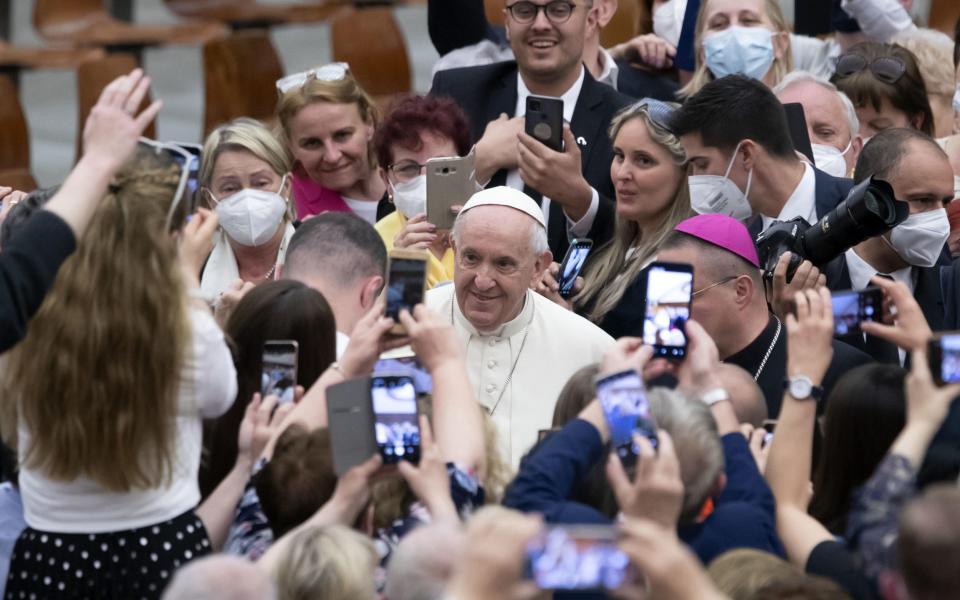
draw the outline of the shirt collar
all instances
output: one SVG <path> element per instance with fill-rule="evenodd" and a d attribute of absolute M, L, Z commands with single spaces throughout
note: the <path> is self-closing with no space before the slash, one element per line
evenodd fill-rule
<path fill-rule="evenodd" d="M 585 69 L 581 63 L 581 69 L 579 77 L 574 83 L 560 98 L 564 102 L 563 117 L 567 122 L 571 122 L 576 105 L 585 77 Z M 526 108 L 526 98 L 532 94 L 525 84 L 522 77 L 518 72 L 517 81 L 517 91 L 518 95 L 516 115 L 524 115 Z"/>
<path fill-rule="evenodd" d="M 869 286 L 871 278 L 878 274 L 878 270 L 873 267 L 861 257 L 851 248 L 846 251 L 845 256 L 851 282 L 852 289 L 856 290 L 860 290 Z M 884 275 L 888 275 L 893 279 L 904 283 L 912 293 L 914 289 L 913 270 L 911 266 Z"/>
<path fill-rule="evenodd" d="M 816 206 L 816 180 L 813 168 L 803 161 L 804 173 L 799 183 L 783 207 L 779 215 L 775 217 L 769 217 L 765 215 L 761 215 L 764 230 L 775 220 L 785 222 L 799 216 L 805 219 L 809 224 L 813 224 L 817 221 Z"/>
<path fill-rule="evenodd" d="M 520 333 L 532 322 L 535 300 L 533 291 L 527 289 L 524 300 L 524 305 L 517 317 L 504 324 L 496 332 L 481 333 L 473 326 L 461 311 L 455 292 L 452 296 L 452 308 L 456 322 L 473 337 L 509 338 Z"/>
<path fill-rule="evenodd" d="M 604 48 L 600 48 L 599 53 L 600 60 L 603 66 L 600 75 L 595 79 L 600 83 L 608 85 L 615 90 L 619 89 L 617 87 L 619 71 L 619 67 L 616 63 L 612 55 Z"/>

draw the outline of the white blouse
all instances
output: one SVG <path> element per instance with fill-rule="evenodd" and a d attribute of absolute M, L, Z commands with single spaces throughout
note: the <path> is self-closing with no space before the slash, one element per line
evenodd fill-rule
<path fill-rule="evenodd" d="M 167 487 L 116 492 L 106 490 L 96 482 L 84 476 L 68 481 L 49 479 L 42 471 L 21 467 L 19 478 L 26 523 L 35 529 L 60 533 L 97 533 L 133 529 L 167 521 L 197 506 L 200 496 L 197 479 L 202 441 L 202 419 L 220 416 L 232 405 L 237 393 L 236 371 L 223 334 L 207 310 L 191 305 L 188 311 L 192 331 L 191 358 L 182 369 L 178 401 L 172 479 Z M 30 435 L 22 419 L 18 429 L 19 449 L 30 448 Z"/>

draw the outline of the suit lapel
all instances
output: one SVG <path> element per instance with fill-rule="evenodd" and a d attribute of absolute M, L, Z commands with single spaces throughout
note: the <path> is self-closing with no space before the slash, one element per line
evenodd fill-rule
<path fill-rule="evenodd" d="M 604 122 L 603 115 L 600 109 L 603 105 L 603 85 L 595 81 L 589 72 L 585 70 L 583 84 L 576 104 L 570 126 L 581 152 L 581 166 L 585 174 L 595 145 L 589 141 L 601 139 L 600 136 L 607 136 L 606 132 L 601 130 Z"/>
<path fill-rule="evenodd" d="M 486 125 L 504 113 L 511 117 L 515 116 L 517 99 L 517 82 L 518 72 L 515 64 L 514 67 L 506 72 L 489 91 L 483 122 L 473 122 L 473 137 L 475 142 L 482 137 Z M 506 185 L 506 170 L 500 170 L 493 175 L 487 187 L 493 187 Z"/>

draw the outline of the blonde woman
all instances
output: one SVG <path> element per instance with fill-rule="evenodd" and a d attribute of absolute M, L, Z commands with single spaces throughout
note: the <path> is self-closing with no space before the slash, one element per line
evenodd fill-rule
<path fill-rule="evenodd" d="M 653 260 L 659 246 L 676 224 L 691 215 L 684 151 L 678 139 L 662 125 L 670 110 L 669 105 L 648 98 L 626 108 L 614 118 L 609 132 L 614 148 L 611 176 L 616 192 L 616 223 L 614 238 L 596 252 L 585 269 L 583 289 L 574 297 L 574 309 L 616 338 L 637 333 L 642 316 L 636 296 L 641 281 L 638 277 L 643 268 Z"/>
<path fill-rule="evenodd" d="M 712 79 L 735 73 L 746 75 L 762 81 L 771 88 L 793 69 L 790 32 L 777 0 L 706 0 L 700 5 L 695 32 L 696 67 L 692 78 L 677 94 L 684 98 L 692 96 Z"/>
<path fill-rule="evenodd" d="M 314 598 L 336 598 L 342 600 L 374 600 L 377 596 L 374 576 L 378 561 L 378 555 L 371 539 L 343 525 L 307 527 L 294 535 L 281 560 L 277 562 L 272 571 L 277 586 L 278 600 L 304 600 Z"/>
<path fill-rule="evenodd" d="M 220 126 L 209 135 L 204 143 L 198 184 L 202 196 L 219 217 L 220 231 L 215 239 L 215 246 L 203 270 L 200 287 L 209 298 L 218 298 L 223 292 L 248 284 L 247 289 L 263 282 L 280 278 L 285 255 L 285 249 L 294 233 L 293 221 L 291 162 L 282 145 L 262 123 L 248 118 L 240 118 Z"/>
<path fill-rule="evenodd" d="M 22 342 L 7 357 L 2 402 L 6 440 L 17 445 L 20 465 L 19 481 L 27 526 L 16 543 L 5 593 L 16 596 L 65 597 L 157 598 L 177 566 L 211 551 L 206 532 L 194 509 L 199 499 L 198 481 L 202 418 L 218 416 L 227 409 L 236 394 L 236 374 L 224 338 L 205 303 L 189 299 L 199 294 L 198 274 L 217 226 L 216 216 L 203 209 L 182 230 L 187 206 L 178 195 L 186 180 L 180 166 L 158 147 L 141 143 L 134 158 L 114 179 L 74 253 L 64 264 Z"/>
<path fill-rule="evenodd" d="M 293 183 L 297 214 L 300 219 L 327 211 L 354 212 L 372 225 L 394 210 L 387 198 L 386 186 L 379 174 L 372 141 L 378 117 L 376 105 L 353 77 L 345 63 L 334 63 L 285 77 L 277 82 L 279 97 L 276 113 L 279 125 L 278 136 L 294 159 Z"/>

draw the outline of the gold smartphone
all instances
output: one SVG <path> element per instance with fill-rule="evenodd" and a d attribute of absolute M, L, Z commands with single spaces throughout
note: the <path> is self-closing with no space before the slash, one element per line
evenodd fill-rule
<path fill-rule="evenodd" d="M 388 277 L 386 287 L 386 308 L 385 315 L 394 319 L 395 324 L 391 329 L 390 333 L 400 335 L 406 332 L 399 318 L 400 311 L 405 308 L 412 314 L 414 307 L 424 301 L 426 286 L 427 258 L 426 252 L 421 250 L 396 249 L 390 252 L 389 258 Z"/>

